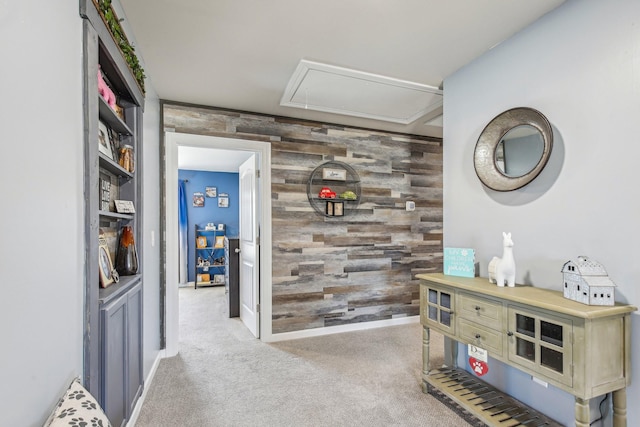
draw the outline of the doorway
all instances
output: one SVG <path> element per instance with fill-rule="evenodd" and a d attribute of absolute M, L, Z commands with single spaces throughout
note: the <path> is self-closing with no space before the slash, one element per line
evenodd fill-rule
<path fill-rule="evenodd" d="M 271 237 L 270 162 L 270 143 L 263 142 L 167 132 L 165 136 L 164 184 L 163 249 L 165 256 L 164 266 L 165 270 L 164 303 L 161 308 L 164 318 L 163 329 L 166 357 L 178 354 L 178 281 L 178 201 L 177 192 L 179 147 L 189 147 L 241 151 L 255 154 L 258 173 L 256 177 L 256 231 L 259 235 L 257 251 L 261 266 L 257 277 L 260 287 L 255 300 L 255 309 L 258 327 L 257 334 L 262 340 L 269 341 L 271 336 L 271 253 Z"/>

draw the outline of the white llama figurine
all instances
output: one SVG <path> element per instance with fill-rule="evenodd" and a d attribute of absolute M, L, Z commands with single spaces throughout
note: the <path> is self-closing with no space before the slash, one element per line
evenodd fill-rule
<path fill-rule="evenodd" d="M 489 278 L 490 283 L 495 283 L 500 287 L 504 287 L 505 281 L 509 287 L 515 287 L 515 275 L 516 271 L 515 262 L 513 254 L 513 246 L 514 244 L 511 238 L 511 233 L 507 233 L 503 232 L 503 244 L 504 248 L 502 258 L 493 257 L 488 266 Z"/>

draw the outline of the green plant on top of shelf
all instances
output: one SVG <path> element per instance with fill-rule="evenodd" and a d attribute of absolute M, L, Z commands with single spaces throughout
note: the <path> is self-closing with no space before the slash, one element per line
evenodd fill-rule
<path fill-rule="evenodd" d="M 128 40 L 120 24 L 122 20 L 118 18 L 111 4 L 113 0 L 93 0 L 93 1 L 104 20 L 114 40 L 120 49 L 124 58 L 131 70 L 143 94 L 145 93 L 144 81 L 145 77 L 144 70 L 140 64 L 134 48 Z"/>

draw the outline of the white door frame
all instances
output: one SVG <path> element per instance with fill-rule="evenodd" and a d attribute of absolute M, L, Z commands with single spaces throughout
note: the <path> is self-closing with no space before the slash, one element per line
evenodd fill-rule
<path fill-rule="evenodd" d="M 270 143 L 237 139 L 169 132 L 164 133 L 165 148 L 165 232 L 166 250 L 165 279 L 165 357 L 175 356 L 178 352 L 179 329 L 178 284 L 179 280 L 178 269 L 178 202 L 177 198 L 178 168 L 178 146 L 233 150 L 251 151 L 258 154 L 260 173 L 259 186 L 260 206 L 258 216 L 260 227 L 260 307 L 260 338 L 267 342 L 271 340 L 272 332 L 272 297 L 272 267 L 271 196 L 271 151 Z"/>

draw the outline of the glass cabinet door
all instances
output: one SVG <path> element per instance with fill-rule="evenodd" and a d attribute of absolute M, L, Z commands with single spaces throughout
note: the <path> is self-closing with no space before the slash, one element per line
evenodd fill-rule
<path fill-rule="evenodd" d="M 523 315 L 524 314 L 515 314 L 516 322 L 516 355 L 530 361 L 535 363 L 535 338 L 536 330 L 535 323 L 535 318 Z"/>
<path fill-rule="evenodd" d="M 572 357 L 572 344 L 569 339 L 572 328 L 571 321 L 558 317 L 510 306 L 508 310 L 509 316 L 508 332 L 509 360 L 528 369 L 533 375 L 548 378 L 570 386 L 572 385 L 572 374 L 570 369 Z"/>
<path fill-rule="evenodd" d="M 423 317 L 424 321 L 423 323 L 442 331 L 454 333 L 453 308 L 453 292 L 427 286 L 423 288 L 424 296 L 424 300 L 422 305 L 424 309 Z"/>

